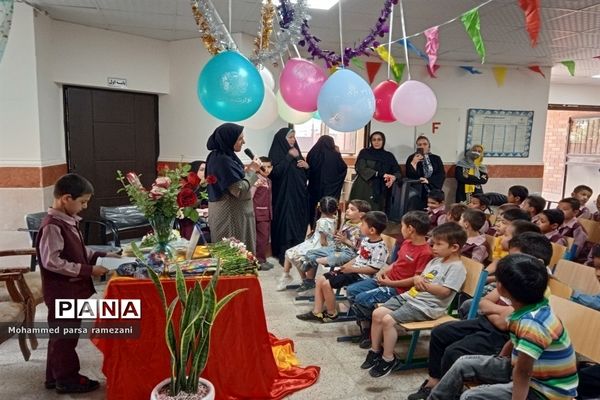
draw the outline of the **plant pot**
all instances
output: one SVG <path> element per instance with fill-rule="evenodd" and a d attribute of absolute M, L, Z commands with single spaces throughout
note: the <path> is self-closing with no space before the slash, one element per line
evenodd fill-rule
<path fill-rule="evenodd" d="M 208 394 L 203 397 L 198 396 L 196 400 L 215 400 L 215 389 L 211 382 L 205 379 L 198 377 L 199 384 L 205 385 L 208 389 Z M 160 391 L 166 386 L 170 385 L 170 378 L 166 378 L 155 386 L 151 394 L 150 400 L 158 400 Z M 192 398 L 196 399 L 195 397 L 188 397 L 194 395 L 184 394 L 182 395 L 187 396 L 186 399 Z M 175 399 L 178 397 L 166 397 Z"/>

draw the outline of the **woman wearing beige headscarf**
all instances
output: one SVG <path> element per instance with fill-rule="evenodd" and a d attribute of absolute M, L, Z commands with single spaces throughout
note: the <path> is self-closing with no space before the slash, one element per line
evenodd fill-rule
<path fill-rule="evenodd" d="M 477 193 L 483 193 L 482 185 L 487 183 L 488 179 L 487 167 L 483 163 L 483 154 L 484 150 L 482 145 L 477 144 L 472 146 L 470 150 L 466 150 L 463 159 L 457 162 L 455 170 L 455 177 L 457 181 L 456 200 L 457 203 L 469 201 L 472 194 Z"/>

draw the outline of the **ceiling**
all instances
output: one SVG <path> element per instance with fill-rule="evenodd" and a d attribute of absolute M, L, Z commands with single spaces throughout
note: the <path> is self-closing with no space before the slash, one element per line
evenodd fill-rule
<path fill-rule="evenodd" d="M 600 55 L 600 0 L 541 0 L 542 27 L 536 48 L 530 48 L 528 35 L 525 29 L 524 15 L 516 0 L 494 0 L 480 9 L 482 34 L 487 50 L 486 64 L 554 66 L 551 77 L 554 82 L 588 84 L 600 84 L 600 79 L 590 79 L 592 75 L 600 74 L 600 59 L 592 58 Z M 169 41 L 199 37 L 188 0 L 28 0 L 26 2 L 48 13 L 53 19 Z M 454 18 L 486 1 L 483 0 L 403 0 L 407 34 L 416 33 Z M 376 21 L 384 0 L 342 0 L 344 42 L 346 47 L 361 40 Z M 440 28 L 439 60 L 443 62 L 478 64 L 479 59 L 459 20 Z M 312 18 L 310 22 L 311 32 L 323 40 L 321 47 L 339 51 L 338 6 L 327 10 L 310 10 Z M 262 0 L 233 0 L 232 31 L 256 35 Z M 224 21 L 228 20 L 228 0 L 212 0 Z M 576 77 L 570 77 L 566 68 L 558 63 L 563 60 L 576 60 Z M 393 37 L 400 38 L 399 7 L 396 7 Z M 421 35 L 412 41 L 420 48 L 424 48 L 425 38 Z M 394 46 L 394 55 L 402 56 L 401 48 Z"/>

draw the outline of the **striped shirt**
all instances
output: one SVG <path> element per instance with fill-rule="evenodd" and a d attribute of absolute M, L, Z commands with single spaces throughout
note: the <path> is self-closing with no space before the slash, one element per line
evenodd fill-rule
<path fill-rule="evenodd" d="M 524 307 L 511 314 L 508 320 L 509 324 L 510 337 L 514 347 L 512 358 L 513 366 L 520 353 L 526 354 L 535 360 L 531 375 L 530 386 L 541 398 L 553 400 L 571 399 L 576 396 L 578 382 L 575 353 L 568 334 L 561 321 L 552 312 L 546 298 L 542 302 Z"/>

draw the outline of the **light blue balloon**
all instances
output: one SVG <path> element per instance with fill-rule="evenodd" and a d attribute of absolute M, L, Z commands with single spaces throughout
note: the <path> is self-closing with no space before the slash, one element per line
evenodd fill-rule
<path fill-rule="evenodd" d="M 326 81 L 322 87 L 318 97 L 318 112 L 323 122 L 329 127 L 337 131 L 345 132 L 349 132 L 357 130 L 365 126 L 371 119 L 375 110 L 375 98 L 372 90 L 370 86 L 365 80 L 355 73 L 347 69 L 342 69 L 337 71 Z"/>
<path fill-rule="evenodd" d="M 198 80 L 197 91 L 200 102 L 209 114 L 223 121 L 240 121 L 248 118 L 257 112 L 261 105 L 264 97 L 264 84 L 258 71 L 248 59 L 236 51 L 223 51 L 211 59 L 202 70 Z"/>

